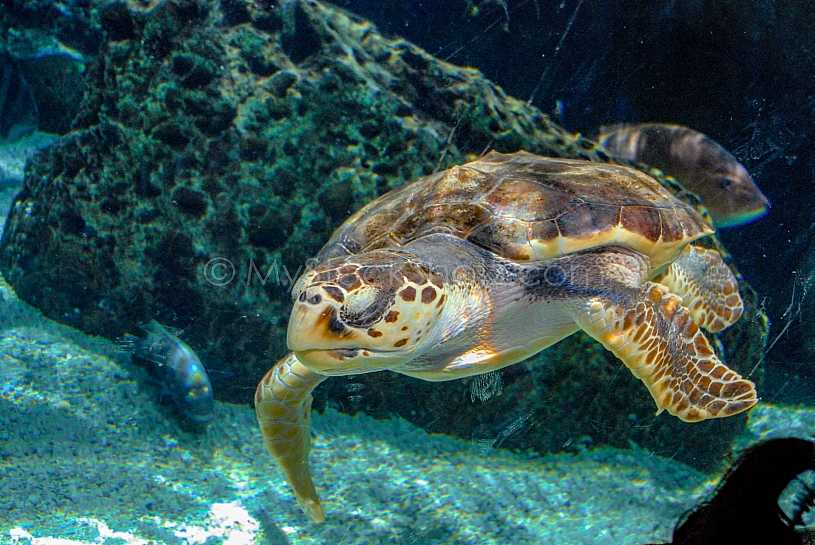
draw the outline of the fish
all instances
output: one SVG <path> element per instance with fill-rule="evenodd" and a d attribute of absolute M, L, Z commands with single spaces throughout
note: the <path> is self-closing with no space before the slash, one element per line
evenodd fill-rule
<path fill-rule="evenodd" d="M 656 168 L 673 177 L 682 188 L 700 198 L 717 228 L 728 228 L 747 224 L 766 215 L 771 204 L 755 183 L 746 168 L 722 146 L 702 133 L 680 125 L 646 123 L 631 125 L 619 125 L 601 129 L 599 143 L 613 160 L 633 164 L 643 164 L 649 167 Z"/>
<path fill-rule="evenodd" d="M 8 55 L 0 55 L 0 145 L 12 144 L 33 133 L 37 130 L 39 122 L 39 112 L 32 92 L 20 73 L 13 59 Z"/>
<path fill-rule="evenodd" d="M 154 319 L 142 327 L 147 337 L 132 341 L 132 355 L 147 362 L 151 371 L 167 390 L 175 405 L 181 413 L 196 424 L 208 424 L 214 417 L 214 393 L 208 374 L 196 353 L 185 343 Z"/>
<path fill-rule="evenodd" d="M 815 442 L 794 438 L 782 438 L 763 441 L 746 449 L 733 466 L 725 475 L 711 497 L 684 517 L 674 530 L 671 543 L 665 545 L 805 545 L 813 537 L 809 531 L 796 529 L 810 499 L 806 498 L 795 503 L 793 516 L 789 518 L 779 506 L 779 498 L 789 484 L 803 472 L 815 469 Z"/>

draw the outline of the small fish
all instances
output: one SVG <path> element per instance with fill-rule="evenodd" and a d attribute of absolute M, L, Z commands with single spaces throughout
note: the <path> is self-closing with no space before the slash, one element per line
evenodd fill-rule
<path fill-rule="evenodd" d="M 199 424 L 205 424 L 213 420 L 214 400 L 212 387 L 207 373 L 198 357 L 191 348 L 153 319 L 143 327 L 148 336 L 134 342 L 132 355 L 148 362 L 157 378 L 164 384 L 178 409 L 191 420 Z"/>
<path fill-rule="evenodd" d="M 31 90 L 19 72 L 13 59 L 7 55 L 0 55 L 0 144 L 10 144 L 36 131 L 38 127 L 39 115 Z"/>
<path fill-rule="evenodd" d="M 743 165 L 731 154 L 720 145 L 703 134 L 686 127 L 675 125 L 650 123 L 644 124 L 616 126 L 602 129 L 599 142 L 613 159 L 633 163 L 640 163 L 658 169 L 675 178 L 684 189 L 698 196 L 711 215 L 716 227 L 734 227 L 754 221 L 767 213 L 769 202 L 756 185 Z"/>

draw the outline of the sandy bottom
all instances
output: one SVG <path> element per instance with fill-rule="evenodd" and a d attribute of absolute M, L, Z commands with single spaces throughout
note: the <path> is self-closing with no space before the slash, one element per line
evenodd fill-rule
<path fill-rule="evenodd" d="M 327 523 L 312 525 L 300 511 L 278 469 L 263 448 L 252 407 L 218 404 L 216 420 L 202 433 L 183 428 L 172 408 L 157 403 L 157 387 L 110 342 L 88 337 L 42 318 L 37 311 L 19 301 L 5 283 L 0 285 L 0 543 L 44 545 L 178 543 L 339 544 L 632 544 L 668 541 L 676 518 L 712 489 L 713 478 L 643 450 L 600 449 L 575 455 L 546 456 L 517 455 L 445 436 L 431 435 L 403 421 L 376 421 L 366 416 L 348 417 L 332 410 L 314 416 L 313 473 L 327 513 Z M 806 435 L 815 423 L 812 412 L 764 406 L 754 411 L 744 444 L 769 435 Z"/>

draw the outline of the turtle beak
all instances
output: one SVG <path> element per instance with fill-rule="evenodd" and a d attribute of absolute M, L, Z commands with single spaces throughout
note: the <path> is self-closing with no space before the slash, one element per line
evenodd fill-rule
<path fill-rule="evenodd" d="M 293 352 L 301 363 L 314 372 L 328 376 L 338 376 L 367 373 L 392 368 L 394 358 L 386 354 L 373 353 L 368 350 L 359 348 L 355 349 L 346 349 L 341 348 L 324 350 L 316 349 Z"/>
<path fill-rule="evenodd" d="M 325 375 L 350 374 L 358 371 L 361 366 L 358 357 L 360 350 L 352 348 L 338 348 L 344 346 L 353 346 L 355 332 L 347 328 L 337 319 L 338 309 L 330 304 L 311 305 L 306 302 L 297 301 L 293 309 L 288 328 L 287 342 L 289 349 L 293 351 L 300 362 L 313 371 Z M 317 301 L 315 297 L 307 297 L 306 300 Z"/>
<path fill-rule="evenodd" d="M 339 309 L 321 296 L 318 288 L 310 288 L 303 293 L 294 306 L 289 323 L 287 341 L 289 349 L 296 352 L 301 350 L 335 348 L 339 346 L 353 346 L 357 341 L 358 334 L 353 330 L 348 328 L 338 319 Z"/>

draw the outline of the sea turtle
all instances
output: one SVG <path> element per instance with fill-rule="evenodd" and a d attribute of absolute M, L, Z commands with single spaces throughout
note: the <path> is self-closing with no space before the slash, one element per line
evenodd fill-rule
<path fill-rule="evenodd" d="M 543 157 L 524 152 L 505 154 L 492 152 L 478 160 L 431 175 L 383 195 L 347 219 L 318 254 L 313 268 L 305 272 L 293 287 L 294 304 L 288 330 L 289 353 L 267 373 L 256 390 L 256 412 L 266 446 L 282 468 L 302 508 L 313 522 L 325 520 L 309 471 L 311 391 L 328 376 L 361 374 L 386 369 L 432 382 L 483 374 L 519 362 L 581 329 L 607 347 L 647 386 L 658 407 L 688 422 L 727 416 L 746 410 L 757 402 L 754 385 L 726 367 L 717 357 L 697 325 L 719 332 L 739 319 L 743 310 L 736 279 L 717 252 L 689 244 L 713 231 L 692 206 L 680 202 L 649 175 L 625 166 Z"/>

